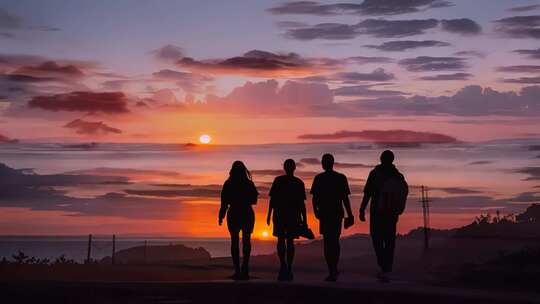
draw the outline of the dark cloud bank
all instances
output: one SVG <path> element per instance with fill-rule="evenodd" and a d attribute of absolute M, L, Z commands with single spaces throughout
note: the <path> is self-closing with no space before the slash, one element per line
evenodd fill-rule
<path fill-rule="evenodd" d="M 329 16 L 345 14 L 366 15 L 394 15 L 418 12 L 434 8 L 448 7 L 453 5 L 450 1 L 438 0 L 409 0 L 405 1 L 401 0 L 366 0 L 359 3 L 337 3 L 325 4 L 315 1 L 291 1 L 268 9 L 269 12 L 276 15 L 294 14 L 305 15 Z"/>

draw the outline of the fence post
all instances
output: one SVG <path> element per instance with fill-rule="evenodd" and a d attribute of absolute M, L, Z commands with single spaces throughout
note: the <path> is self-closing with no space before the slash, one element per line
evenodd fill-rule
<path fill-rule="evenodd" d="M 88 238 L 87 255 L 86 263 L 88 264 L 90 263 L 91 255 L 92 238 L 92 234 L 89 234 Z"/>
<path fill-rule="evenodd" d="M 421 201 L 423 210 L 424 230 L 424 250 L 428 250 L 429 248 L 430 226 L 429 215 L 430 217 L 429 210 L 429 203 L 430 201 L 428 197 L 428 192 L 427 188 L 423 184 L 421 187 Z"/>
<path fill-rule="evenodd" d="M 113 233 L 112 246 L 112 265 L 115 265 L 115 248 L 116 238 L 114 234 Z"/>

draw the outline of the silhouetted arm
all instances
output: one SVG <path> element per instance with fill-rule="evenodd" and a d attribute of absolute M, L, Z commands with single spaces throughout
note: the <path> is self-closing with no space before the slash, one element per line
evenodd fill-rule
<path fill-rule="evenodd" d="M 305 203 L 302 203 L 301 207 L 301 211 L 303 222 L 304 225 L 307 226 L 307 213 Z"/>
<path fill-rule="evenodd" d="M 267 220 L 267 225 L 270 225 L 272 212 L 274 207 L 273 200 L 271 197 L 270 199 L 268 211 L 267 217 L 266 222 Z"/>
<path fill-rule="evenodd" d="M 364 194 L 361 205 L 360 210 L 360 219 L 361 221 L 365 221 L 365 211 L 373 194 L 374 173 L 371 171 L 364 187 Z"/>
<path fill-rule="evenodd" d="M 317 195 L 313 195 L 312 200 L 313 211 L 316 218 L 319 219 L 319 197 Z"/>
<path fill-rule="evenodd" d="M 256 188 L 255 184 L 252 181 L 251 184 L 252 188 L 251 190 L 252 192 L 250 204 L 254 205 L 256 204 L 258 199 L 259 193 Z"/>
<path fill-rule="evenodd" d="M 318 189 L 318 176 L 316 176 L 313 181 L 313 183 L 311 187 L 310 192 L 312 195 L 312 201 L 313 211 L 316 218 L 319 219 L 319 196 L 317 195 Z"/>
<path fill-rule="evenodd" d="M 305 186 L 303 182 L 301 182 L 301 204 L 300 209 L 302 217 L 303 223 L 307 228 L 307 213 L 306 209 L 305 200 L 307 199 L 306 195 L 306 191 Z"/>
<path fill-rule="evenodd" d="M 228 199 L 229 195 L 228 194 L 229 189 L 228 188 L 227 181 L 223 186 L 221 193 L 221 204 L 218 217 L 218 221 L 219 225 L 221 225 L 223 221 L 227 212 L 229 204 Z"/>
<path fill-rule="evenodd" d="M 275 201 L 277 178 L 275 178 L 271 186 L 268 194 L 270 198 L 269 202 L 269 206 L 267 216 L 267 220 L 266 218 L 267 225 L 270 225 L 272 213 L 273 210 L 275 205 Z"/>
<path fill-rule="evenodd" d="M 347 217 L 352 218 L 353 216 L 353 215 L 350 202 L 349 196 L 348 195 L 343 198 L 343 203 L 347 213 Z"/>
<path fill-rule="evenodd" d="M 349 195 L 351 194 L 350 189 L 348 182 L 348 181 L 345 175 L 343 175 L 343 188 L 344 186 L 343 192 L 343 196 L 342 201 L 346 210 L 348 219 L 349 218 L 353 218 L 353 215 L 350 202 Z"/>
<path fill-rule="evenodd" d="M 371 194 L 368 194 L 364 193 L 364 194 L 360 209 L 360 219 L 361 221 L 365 221 L 365 210 L 367 207 L 371 198 Z"/>

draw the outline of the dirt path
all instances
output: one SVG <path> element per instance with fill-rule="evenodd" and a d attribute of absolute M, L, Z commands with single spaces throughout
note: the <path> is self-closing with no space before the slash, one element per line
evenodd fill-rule
<path fill-rule="evenodd" d="M 336 304 L 341 303 L 413 303 L 417 304 L 434 303 L 540 303 L 540 296 L 520 293 L 503 293 L 425 286 L 399 281 L 386 284 L 364 279 L 344 280 L 337 283 L 329 283 L 311 280 L 303 280 L 292 283 L 281 283 L 261 279 L 248 282 L 216 281 L 196 282 L 66 282 L 10 282 L 2 284 L 0 291 L 5 303 L 130 303 L 158 303 L 162 304 L 183 303 L 210 303 L 214 304 L 243 303 L 257 304 L 272 303 L 307 303 L 311 304 L 326 303 Z"/>

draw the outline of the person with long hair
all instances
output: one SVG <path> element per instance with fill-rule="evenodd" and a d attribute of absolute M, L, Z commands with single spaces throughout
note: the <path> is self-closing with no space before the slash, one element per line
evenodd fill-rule
<path fill-rule="evenodd" d="M 277 247 L 277 251 L 280 262 L 280 268 L 278 280 L 283 281 L 292 281 L 293 277 L 292 266 L 295 253 L 294 240 L 300 237 L 303 229 L 307 229 L 307 218 L 305 202 L 306 198 L 305 187 L 303 181 L 294 175 L 296 165 L 293 159 L 287 159 L 283 165 L 285 174 L 280 176 L 276 177 L 272 184 L 269 194 L 270 198 L 267 220 L 269 226 L 272 218 L 273 225 L 273 235 L 278 238 Z"/>
<path fill-rule="evenodd" d="M 231 254 L 235 272 L 232 277 L 235 280 L 249 280 L 249 262 L 251 251 L 251 235 L 253 231 L 255 221 L 255 217 L 252 205 L 255 205 L 259 194 L 252 180 L 251 174 L 243 162 L 239 161 L 234 161 L 229 173 L 229 177 L 224 184 L 221 193 L 221 204 L 218 221 L 221 227 L 224 218 L 227 217 L 227 225 L 231 238 Z M 241 266 L 240 267 L 239 236 L 241 231 L 242 233 L 243 257 Z"/>

